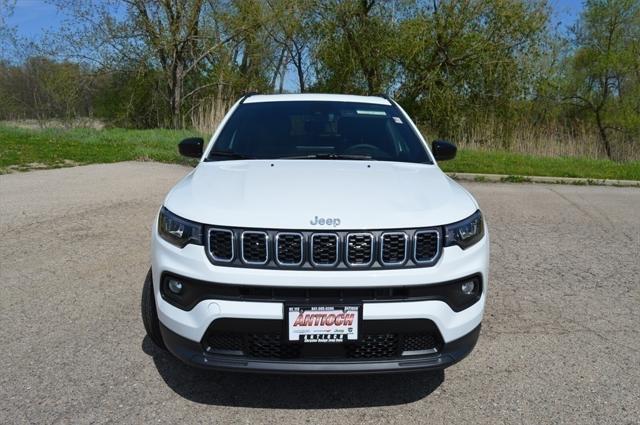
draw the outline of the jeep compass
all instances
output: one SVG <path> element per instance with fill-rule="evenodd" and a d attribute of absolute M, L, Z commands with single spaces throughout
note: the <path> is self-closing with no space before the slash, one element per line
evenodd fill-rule
<path fill-rule="evenodd" d="M 184 139 L 179 145 L 180 154 L 199 159 L 199 164 L 168 193 L 153 224 L 151 265 L 142 293 L 142 317 L 149 339 L 189 365 L 210 369 L 288 373 L 372 373 L 443 369 L 470 354 L 479 336 L 488 284 L 489 234 L 478 204 L 466 190 L 443 173 L 435 162 L 454 158 L 456 146 L 444 141 L 434 141 L 430 148 L 410 118 L 397 103 L 387 97 L 313 94 L 254 95 L 243 96 L 226 115 L 206 146 L 201 138 Z"/>

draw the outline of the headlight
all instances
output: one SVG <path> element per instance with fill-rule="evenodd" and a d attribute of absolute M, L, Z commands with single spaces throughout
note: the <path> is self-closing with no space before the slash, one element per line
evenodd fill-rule
<path fill-rule="evenodd" d="M 175 215 L 163 207 L 160 212 L 158 223 L 158 232 L 161 237 L 170 243 L 181 248 L 190 243 L 198 245 L 203 245 L 203 225 L 182 218 Z"/>
<path fill-rule="evenodd" d="M 479 210 L 468 218 L 456 223 L 445 226 L 445 246 L 459 245 L 463 250 L 469 247 L 481 240 L 484 235 L 484 228 L 482 215 Z"/>

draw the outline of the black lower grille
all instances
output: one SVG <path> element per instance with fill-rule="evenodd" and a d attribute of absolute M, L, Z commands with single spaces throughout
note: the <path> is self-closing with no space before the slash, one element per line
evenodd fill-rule
<path fill-rule="evenodd" d="M 293 359 L 326 359 L 365 360 L 402 358 L 406 356 L 429 355 L 438 351 L 443 341 L 433 322 L 421 319 L 411 320 L 379 321 L 374 324 L 368 323 L 362 326 L 371 328 L 374 332 L 363 332 L 357 341 L 348 341 L 341 343 L 313 343 L 291 342 L 282 331 L 282 322 L 273 320 L 261 321 L 249 319 L 217 319 L 212 325 L 203 338 L 203 346 L 209 354 L 224 354 L 249 358 L 282 360 Z M 424 329 L 419 332 L 411 332 L 417 327 Z M 232 332 L 230 328 L 239 328 Z M 407 328 L 410 332 L 402 331 Z M 217 321 L 219 326 L 215 326 Z"/>

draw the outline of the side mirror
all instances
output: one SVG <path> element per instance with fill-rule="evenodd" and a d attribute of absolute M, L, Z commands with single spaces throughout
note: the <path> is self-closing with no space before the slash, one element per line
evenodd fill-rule
<path fill-rule="evenodd" d="M 181 141 L 178 146 L 180 154 L 187 157 L 198 158 L 202 156 L 203 152 L 204 140 L 201 138 L 193 137 L 195 138 L 187 138 Z"/>
<path fill-rule="evenodd" d="M 456 155 L 457 149 L 455 145 L 449 142 L 441 140 L 437 140 L 432 143 L 432 152 L 436 160 L 441 161 L 453 159 Z"/>

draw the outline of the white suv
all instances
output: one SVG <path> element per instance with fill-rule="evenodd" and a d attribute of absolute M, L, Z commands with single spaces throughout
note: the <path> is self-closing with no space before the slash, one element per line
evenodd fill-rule
<path fill-rule="evenodd" d="M 456 147 L 444 141 L 434 141 L 431 151 L 406 112 L 387 97 L 312 94 L 252 95 L 241 98 L 227 114 L 205 150 L 202 138 L 185 139 L 178 147 L 183 155 L 200 158 L 199 164 L 168 193 L 152 231 L 152 265 L 143 289 L 142 314 L 147 333 L 152 340 L 189 365 L 225 370 L 304 373 L 360 373 L 408 371 L 445 368 L 464 358 L 473 348 L 479 336 L 488 282 L 489 240 L 486 225 L 474 197 L 440 170 L 435 162 L 455 157 Z"/>

